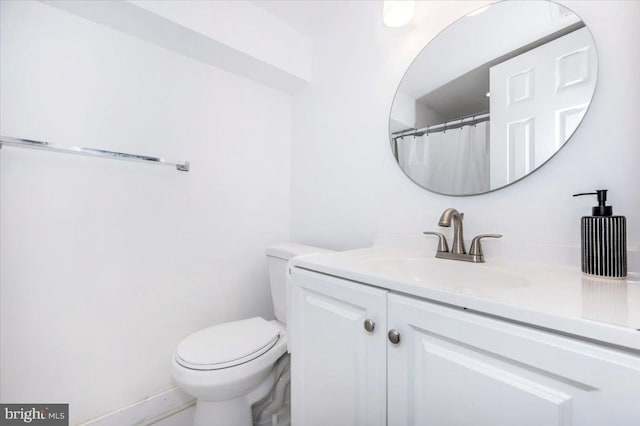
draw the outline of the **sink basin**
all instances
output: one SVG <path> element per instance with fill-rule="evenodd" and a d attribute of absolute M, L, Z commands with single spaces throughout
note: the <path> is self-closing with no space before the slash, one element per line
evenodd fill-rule
<path fill-rule="evenodd" d="M 433 287 L 456 291 L 502 289 L 523 287 L 530 284 L 525 277 L 500 266 L 482 263 L 475 263 L 425 257 L 401 257 L 368 255 L 360 259 L 362 267 L 372 272 L 394 278 L 404 280 L 408 279 L 416 283 L 421 283 Z"/>

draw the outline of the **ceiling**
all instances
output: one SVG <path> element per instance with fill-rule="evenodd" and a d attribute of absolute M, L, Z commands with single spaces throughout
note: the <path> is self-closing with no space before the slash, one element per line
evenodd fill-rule
<path fill-rule="evenodd" d="M 348 0 L 253 0 L 252 3 L 275 16 L 304 35 L 310 38 L 314 38 L 322 28 L 338 14 L 347 4 Z"/>

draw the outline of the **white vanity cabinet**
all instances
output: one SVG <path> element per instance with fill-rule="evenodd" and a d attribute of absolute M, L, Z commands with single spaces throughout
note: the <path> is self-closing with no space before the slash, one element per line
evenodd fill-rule
<path fill-rule="evenodd" d="M 640 425 L 640 357 L 595 344 L 466 311 L 411 298 L 390 294 L 388 298 L 388 327 L 398 331 L 401 337 L 398 345 L 388 344 L 388 425 L 516 425 L 520 426 L 559 425 Z"/>
<path fill-rule="evenodd" d="M 368 426 L 386 425 L 386 352 L 387 332 L 386 317 L 387 291 L 294 268 L 292 275 L 293 285 L 291 303 L 291 318 L 288 322 L 290 342 L 292 380 L 291 384 L 292 424 L 303 426 L 357 425 Z M 363 323 L 368 320 L 372 322 L 372 331 L 365 330 Z"/>
<path fill-rule="evenodd" d="M 637 354 L 456 308 L 392 293 L 386 290 L 294 267 L 292 272 L 293 290 L 291 327 L 292 341 L 292 425 L 486 425 L 490 426 L 563 425 L 640 425 L 640 358 Z M 376 323 L 373 332 L 367 332 L 362 325 L 367 318 Z M 394 345 L 388 338 L 388 331 L 397 331 L 401 339 Z"/>

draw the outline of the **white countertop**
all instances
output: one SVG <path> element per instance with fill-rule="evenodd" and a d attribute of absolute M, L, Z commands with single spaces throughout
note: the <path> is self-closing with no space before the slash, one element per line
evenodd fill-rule
<path fill-rule="evenodd" d="M 630 273 L 627 279 L 603 279 L 584 276 L 578 267 L 549 266 L 530 263 L 488 261 L 480 264 L 434 258 L 434 253 L 423 250 L 375 246 L 370 248 L 297 257 L 292 260 L 292 265 L 409 295 L 457 306 L 492 315 L 640 351 L 640 274 Z"/>

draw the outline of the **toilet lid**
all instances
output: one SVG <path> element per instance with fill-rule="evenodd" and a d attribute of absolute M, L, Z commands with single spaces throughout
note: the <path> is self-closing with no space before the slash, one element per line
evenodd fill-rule
<path fill-rule="evenodd" d="M 202 370 L 208 370 L 232 367 L 256 358 L 270 349 L 277 342 L 280 332 L 279 328 L 260 317 L 253 318 L 216 325 L 199 331 L 185 338 L 178 346 L 176 353 L 176 362 L 188 368 Z"/>

